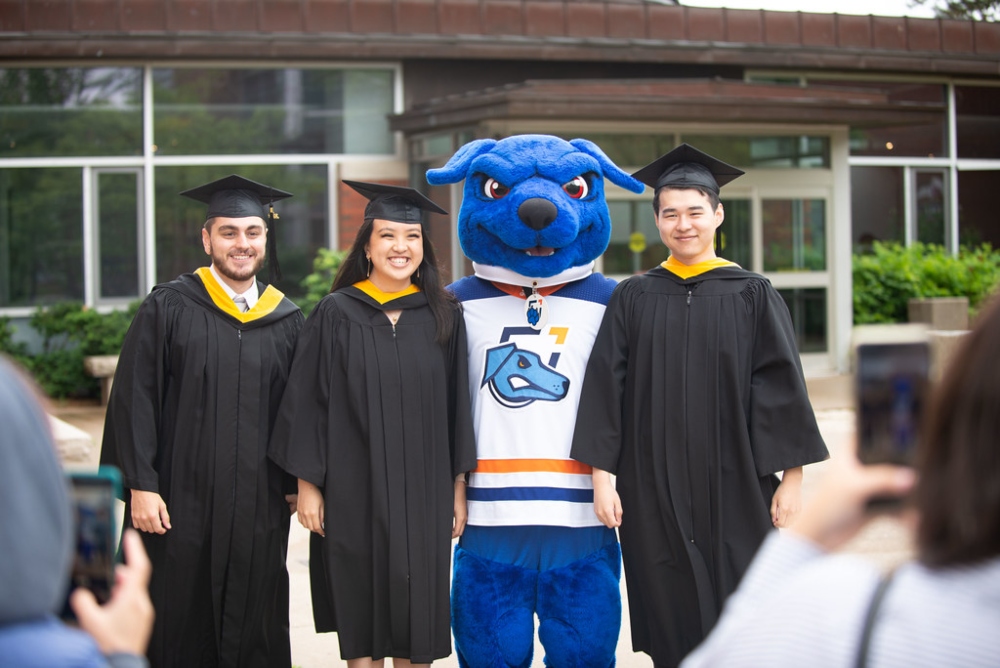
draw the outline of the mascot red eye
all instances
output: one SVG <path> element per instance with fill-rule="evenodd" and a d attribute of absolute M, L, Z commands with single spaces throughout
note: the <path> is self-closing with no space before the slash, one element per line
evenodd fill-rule
<path fill-rule="evenodd" d="M 565 192 L 573 199 L 581 199 L 587 196 L 589 192 L 589 186 L 587 180 L 582 176 L 578 176 L 562 186 Z"/>
<path fill-rule="evenodd" d="M 488 178 L 484 185 L 484 193 L 487 198 L 492 199 L 500 199 L 507 195 L 510 191 L 508 187 L 504 185 L 492 178 Z"/>

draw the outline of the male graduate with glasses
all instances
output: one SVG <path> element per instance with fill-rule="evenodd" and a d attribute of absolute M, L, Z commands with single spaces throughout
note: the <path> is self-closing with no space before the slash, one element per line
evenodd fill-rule
<path fill-rule="evenodd" d="M 154 568 L 149 589 L 157 617 L 148 651 L 151 666 L 259 666 L 263 668 L 290 666 L 288 623 L 288 577 L 285 564 L 290 515 L 294 510 L 294 481 L 266 457 L 267 445 L 303 319 L 300 309 L 272 285 L 261 284 L 255 277 L 270 254 L 272 277 L 276 274 L 272 203 L 291 194 L 234 174 L 180 194 L 208 205 L 201 241 L 211 264 L 154 287 L 138 311 L 123 344 L 107 409 L 101 461 L 121 468 L 125 490 L 125 524 L 140 531 Z"/>

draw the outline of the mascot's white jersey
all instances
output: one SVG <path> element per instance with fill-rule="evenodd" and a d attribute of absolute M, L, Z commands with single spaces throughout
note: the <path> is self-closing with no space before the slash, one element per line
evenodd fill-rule
<path fill-rule="evenodd" d="M 593 510 L 592 468 L 569 458 L 581 388 L 589 356 L 615 281 L 577 267 L 575 278 L 582 273 L 585 277 L 568 283 L 550 294 L 539 284 L 542 300 L 541 313 L 530 314 L 526 297 L 510 295 L 490 281 L 468 276 L 450 286 L 463 305 L 468 338 L 470 385 L 477 442 L 478 466 L 470 475 L 467 493 L 470 526 L 540 525 L 582 527 L 601 525 Z M 498 268 L 490 268 L 491 279 Z"/>

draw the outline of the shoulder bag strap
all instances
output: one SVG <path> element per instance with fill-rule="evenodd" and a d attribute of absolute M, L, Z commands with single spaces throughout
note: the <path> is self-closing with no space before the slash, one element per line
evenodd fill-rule
<path fill-rule="evenodd" d="M 875 621 L 888 588 L 893 578 L 894 571 L 890 571 L 881 578 L 867 609 L 861 640 L 855 662 L 855 668 L 866 668 Z"/>

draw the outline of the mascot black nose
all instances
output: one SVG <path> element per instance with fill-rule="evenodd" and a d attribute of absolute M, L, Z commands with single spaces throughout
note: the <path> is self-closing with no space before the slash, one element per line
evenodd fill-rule
<path fill-rule="evenodd" d="M 540 231 L 548 226 L 556 220 L 558 213 L 557 207 L 549 200 L 542 198 L 531 198 L 524 201 L 518 208 L 518 215 L 521 220 L 532 229 Z"/>

